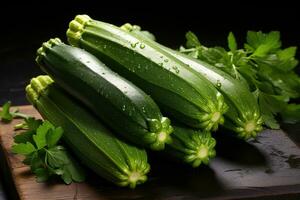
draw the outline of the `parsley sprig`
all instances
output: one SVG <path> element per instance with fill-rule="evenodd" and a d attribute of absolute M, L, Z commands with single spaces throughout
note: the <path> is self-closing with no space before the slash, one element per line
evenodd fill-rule
<path fill-rule="evenodd" d="M 300 122 L 300 105 L 289 103 L 291 99 L 300 98 L 300 77 L 295 73 L 294 69 L 298 65 L 298 61 L 295 57 L 297 47 L 290 47 L 283 49 L 280 38 L 280 33 L 277 31 L 272 31 L 268 33 L 248 31 L 246 41 L 243 48 L 239 49 L 234 34 L 230 32 L 228 36 L 228 49 L 221 47 L 206 47 L 201 44 L 197 36 L 191 32 L 186 33 L 187 42 L 185 47 L 180 47 L 180 51 L 193 57 L 209 63 L 217 67 L 243 83 L 248 85 L 257 98 L 264 121 L 267 126 L 274 129 L 280 128 L 276 117 L 280 115 L 285 122 L 292 123 Z"/>
<path fill-rule="evenodd" d="M 29 117 L 28 115 L 21 113 L 20 113 L 18 109 L 13 109 L 15 110 L 11 111 L 10 112 L 11 102 L 9 101 L 7 102 L 3 105 L 1 110 L 0 111 L 0 117 L 1 121 L 7 123 L 11 122 L 14 118 L 23 118 L 25 119 Z"/>
<path fill-rule="evenodd" d="M 62 178 L 62 179 L 66 184 L 70 184 L 73 181 L 77 182 L 81 182 L 85 180 L 85 176 L 83 171 L 81 167 L 76 162 L 67 151 L 59 142 L 63 134 L 63 129 L 60 127 L 56 127 L 48 121 L 43 121 L 30 117 L 25 119 L 25 123 L 21 124 L 23 125 L 18 128 L 24 128 L 27 130 L 17 135 L 13 138 L 15 143 L 12 147 L 12 152 L 26 156 L 22 163 L 30 166 L 31 171 L 35 174 L 38 182 L 43 182 L 48 180 L 49 178 L 57 176 Z"/>

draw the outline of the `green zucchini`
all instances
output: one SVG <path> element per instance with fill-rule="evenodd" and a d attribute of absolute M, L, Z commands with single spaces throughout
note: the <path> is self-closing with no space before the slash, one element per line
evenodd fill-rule
<path fill-rule="evenodd" d="M 208 131 L 217 129 L 219 124 L 225 123 L 223 115 L 227 110 L 227 106 L 224 102 L 223 96 L 202 76 L 177 59 L 173 56 L 160 49 L 154 41 L 147 41 L 132 35 L 121 29 L 113 25 L 91 19 L 86 15 L 78 15 L 70 23 L 67 35 L 70 44 L 85 49 L 93 54 L 105 63 L 112 69 L 134 83 L 150 95 L 160 106 L 164 111 L 178 120 L 190 126 Z"/>
<path fill-rule="evenodd" d="M 179 160 L 192 166 L 193 167 L 199 167 L 202 163 L 207 165 L 211 159 L 215 157 L 216 153 L 214 148 L 216 144 L 216 140 L 212 137 L 210 132 L 204 132 L 181 125 L 177 124 L 175 125 L 173 124 L 174 131 L 172 135 L 173 143 L 166 145 L 166 149 L 163 153 L 169 157 L 169 156 L 175 159 L 175 160 Z"/>
<path fill-rule="evenodd" d="M 237 133 L 240 138 L 248 139 L 252 137 L 255 138 L 258 133 L 262 130 L 262 125 L 263 121 L 260 112 L 257 101 L 253 94 L 249 90 L 246 85 L 241 84 L 241 83 L 226 73 L 204 62 L 166 47 L 162 45 L 158 44 L 159 47 L 177 58 L 186 64 L 191 68 L 202 75 L 214 85 L 223 95 L 225 99 L 226 104 L 229 105 L 229 110 L 225 114 L 225 127 L 229 128 Z M 149 37 L 149 33 L 145 35 L 146 32 L 141 30 L 139 26 L 126 23 L 121 28 L 133 34 L 148 40 L 152 40 L 155 36 Z"/>
<path fill-rule="evenodd" d="M 169 119 L 162 116 L 159 108 L 153 100 L 140 89 L 108 68 L 94 56 L 84 50 L 64 44 L 57 38 L 51 39 L 42 46 L 38 51 L 37 62 L 45 72 L 53 78 L 57 84 L 81 101 L 87 106 L 111 128 L 124 137 L 134 143 L 141 146 L 150 148 L 154 150 L 160 150 L 164 149 L 165 143 L 171 143 L 171 138 L 169 135 L 173 130 Z"/>
<path fill-rule="evenodd" d="M 99 121 L 76 100 L 66 93 L 54 83 L 52 79 L 48 76 L 39 76 L 32 79 L 30 83 L 26 88 L 26 94 L 29 101 L 31 102 L 44 118 L 57 126 L 61 126 L 64 130 L 63 139 L 79 159 L 88 167 L 104 178 L 120 186 L 128 186 L 133 188 L 138 184 L 144 183 L 147 179 L 146 175 L 150 169 L 150 166 L 147 162 L 147 154 L 144 150 L 124 142 L 116 137 Z"/>

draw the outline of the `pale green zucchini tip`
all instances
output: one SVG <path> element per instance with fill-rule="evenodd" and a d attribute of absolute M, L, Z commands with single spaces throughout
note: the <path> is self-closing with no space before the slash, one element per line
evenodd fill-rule
<path fill-rule="evenodd" d="M 87 22 L 91 21 L 91 18 L 87 15 L 77 15 L 74 20 L 73 20 L 69 23 L 69 27 L 66 34 L 67 34 L 68 40 L 70 44 L 74 46 L 78 46 L 78 42 L 81 38 L 82 33 Z"/>
<path fill-rule="evenodd" d="M 263 120 L 261 116 L 260 116 L 256 118 L 246 122 L 242 122 L 238 125 L 240 126 L 235 127 L 234 130 L 238 135 L 238 137 L 239 137 L 246 140 L 252 138 L 256 138 L 258 134 L 262 131 L 263 127 L 262 128 Z"/>
<path fill-rule="evenodd" d="M 37 101 L 41 93 L 42 92 L 51 84 L 54 82 L 49 76 L 45 75 L 41 75 L 31 79 L 30 84 L 26 86 L 25 90 L 28 101 L 34 105 L 36 105 L 36 101 Z"/>
<path fill-rule="evenodd" d="M 162 117 L 161 121 L 154 119 L 148 120 L 148 125 L 151 132 L 151 133 L 145 135 L 145 140 L 149 142 L 152 150 L 162 150 L 165 148 L 165 144 L 169 144 L 172 143 L 172 139 L 170 135 L 173 131 L 173 127 L 171 126 L 170 121 L 167 117 Z"/>
<path fill-rule="evenodd" d="M 222 95 L 218 91 L 217 96 L 217 101 L 216 105 L 212 105 L 212 111 L 203 115 L 199 118 L 200 124 L 200 128 L 205 131 L 215 131 L 217 130 L 219 125 L 223 125 L 225 120 L 224 118 L 224 114 L 227 112 L 228 108 L 227 104 L 226 104 Z"/>
<path fill-rule="evenodd" d="M 120 186 L 125 187 L 127 186 L 133 189 L 138 185 L 143 183 L 147 181 L 147 175 L 146 175 L 150 170 L 150 165 L 147 165 L 146 168 L 143 169 L 139 171 L 131 171 L 129 172 L 125 175 L 120 175 L 123 177 L 119 177 L 123 180 L 117 183 L 116 184 Z"/>
<path fill-rule="evenodd" d="M 39 65 L 42 59 L 42 57 L 43 57 L 46 55 L 46 51 L 54 46 L 62 43 L 62 41 L 58 38 L 54 38 L 49 40 L 48 41 L 43 43 L 41 47 L 37 50 L 37 54 L 36 61 Z"/>
<path fill-rule="evenodd" d="M 191 142 L 186 144 L 187 148 L 185 151 L 186 156 L 184 158 L 185 162 L 189 163 L 192 167 L 199 167 L 202 163 L 208 165 L 210 160 L 216 156 L 215 146 L 216 144 L 216 140 L 212 137 L 211 136 L 210 132 L 204 132 L 200 133 L 194 134 L 190 137 L 192 137 Z"/>

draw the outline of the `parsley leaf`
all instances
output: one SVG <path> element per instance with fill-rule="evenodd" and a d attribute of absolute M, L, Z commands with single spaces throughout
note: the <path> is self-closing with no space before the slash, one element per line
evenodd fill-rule
<path fill-rule="evenodd" d="M 0 111 L 0 115 L 1 121 L 6 122 L 4 123 L 8 123 L 12 121 L 14 119 L 12 118 L 17 118 L 17 117 L 25 119 L 29 117 L 29 116 L 22 113 L 21 112 L 20 114 L 18 109 L 13 110 L 15 111 L 10 112 L 11 102 L 9 101 L 7 102 L 2 106 L 2 110 Z"/>
<path fill-rule="evenodd" d="M 10 122 L 13 118 L 12 114 L 9 112 L 11 104 L 11 102 L 9 101 L 5 103 L 2 107 L 2 111 L 0 113 L 0 117 L 3 122 Z"/>
<path fill-rule="evenodd" d="M 231 31 L 228 36 L 228 46 L 230 50 L 230 51 L 234 51 L 237 50 L 237 43 L 234 35 Z"/>
<path fill-rule="evenodd" d="M 34 152 L 35 151 L 36 151 L 35 147 L 29 142 L 25 142 L 27 143 L 23 143 L 17 144 L 13 146 L 12 147 L 12 152 L 15 153 L 24 155 L 28 155 Z"/>
<path fill-rule="evenodd" d="M 58 128 L 54 128 L 50 130 L 49 131 L 46 136 L 47 146 L 50 147 L 55 147 L 53 146 L 57 145 L 58 141 L 59 141 L 63 134 L 63 129 L 60 127 L 56 127 Z"/>
<path fill-rule="evenodd" d="M 280 32 L 276 31 L 271 31 L 271 32 L 267 34 L 260 31 L 257 32 L 253 31 L 248 31 L 247 36 L 247 45 L 246 43 L 245 49 L 250 50 L 254 55 L 259 56 L 263 56 L 269 53 L 273 52 L 277 50 L 281 47 L 280 34 Z"/>
<path fill-rule="evenodd" d="M 190 31 L 186 33 L 187 42 L 186 44 L 187 48 L 191 48 L 201 46 L 201 45 L 197 37 L 193 32 Z"/>
<path fill-rule="evenodd" d="M 59 142 L 63 134 L 63 129 L 60 127 L 56 127 L 48 121 L 37 120 L 33 118 L 26 118 L 22 127 L 28 129 L 22 133 L 15 136 L 14 139 L 15 144 L 12 147 L 12 152 L 15 153 L 20 154 L 25 156 L 23 163 L 30 166 L 31 171 L 35 174 L 38 182 L 47 181 L 49 178 L 57 176 L 61 177 L 63 181 L 67 184 L 69 184 L 74 181 L 77 182 L 81 182 L 85 180 L 85 175 L 82 169 L 71 156 L 67 151 Z"/>

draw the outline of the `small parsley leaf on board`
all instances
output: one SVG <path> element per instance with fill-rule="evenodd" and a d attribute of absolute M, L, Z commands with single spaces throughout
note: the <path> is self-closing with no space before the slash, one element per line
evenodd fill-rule
<path fill-rule="evenodd" d="M 25 156 L 23 163 L 30 166 L 31 171 L 35 174 L 38 182 L 43 182 L 48 180 L 49 178 L 57 176 L 61 178 L 66 184 L 70 184 L 74 181 L 77 182 L 81 182 L 85 180 L 85 175 L 83 170 L 79 164 L 74 160 L 64 147 L 59 142 L 63 134 L 63 129 L 60 127 L 56 127 L 48 121 L 37 120 L 33 118 L 26 118 L 24 122 L 23 126 L 26 130 L 22 133 L 15 136 L 14 139 L 15 144 L 12 147 L 12 152 L 15 153 L 20 154 Z"/>
<path fill-rule="evenodd" d="M 12 152 L 15 153 L 23 155 L 29 155 L 34 152 L 36 151 L 36 150 L 33 144 L 29 142 L 25 142 L 27 143 L 23 143 L 17 144 L 12 146 Z"/>
<path fill-rule="evenodd" d="M 14 118 L 21 118 L 25 119 L 30 117 L 29 116 L 25 114 L 21 113 L 20 113 L 18 109 L 16 109 L 12 111 L 10 111 L 11 103 L 9 100 L 8 102 L 7 102 L 3 105 L 1 110 L 0 111 L 0 118 L 2 122 L 7 123 L 11 122 Z"/>
<path fill-rule="evenodd" d="M 8 123 L 6 122 L 10 122 L 13 118 L 13 115 L 9 112 L 11 104 L 11 102 L 10 101 L 6 102 L 2 107 L 2 110 L 0 112 L 0 117 L 2 121 Z"/>

